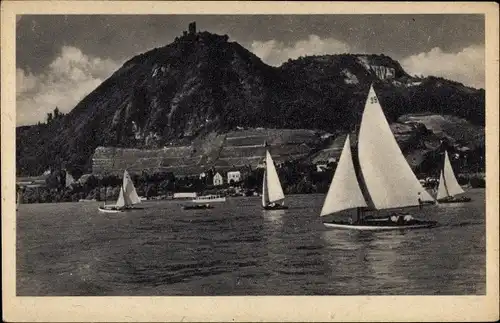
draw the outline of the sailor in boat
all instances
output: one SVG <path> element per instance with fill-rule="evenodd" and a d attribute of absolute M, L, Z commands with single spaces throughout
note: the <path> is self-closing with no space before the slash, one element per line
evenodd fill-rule
<path fill-rule="evenodd" d="M 412 216 L 408 214 L 404 216 L 404 220 L 405 222 L 409 222 L 413 220 L 414 220 L 413 216 Z"/>
<path fill-rule="evenodd" d="M 277 207 L 282 207 L 284 206 L 284 202 L 280 204 L 281 203 L 271 202 L 273 203 L 269 203 L 268 206 L 268 207 L 272 208 Z"/>
<path fill-rule="evenodd" d="M 420 194 L 422 193 L 418 192 L 418 199 L 419 209 L 422 209 L 422 205 L 423 203 L 421 199 L 421 195 Z"/>
<path fill-rule="evenodd" d="M 398 214 L 394 213 L 390 216 L 390 220 L 395 223 L 400 224 L 407 223 L 412 221 L 416 219 L 415 218 L 409 214 Z"/>

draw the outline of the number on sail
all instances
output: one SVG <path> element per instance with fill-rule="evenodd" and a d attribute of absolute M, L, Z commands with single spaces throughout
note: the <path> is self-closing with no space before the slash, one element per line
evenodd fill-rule
<path fill-rule="evenodd" d="M 370 104 L 373 104 L 378 102 L 377 97 L 373 96 L 371 97 L 370 98 Z"/>

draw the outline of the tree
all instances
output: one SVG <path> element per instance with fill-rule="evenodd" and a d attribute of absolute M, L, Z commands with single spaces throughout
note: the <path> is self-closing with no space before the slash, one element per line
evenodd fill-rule
<path fill-rule="evenodd" d="M 165 180 L 161 182 L 158 187 L 158 191 L 162 194 L 166 194 L 172 187 L 173 189 L 173 184 L 172 182 L 168 180 Z"/>
<path fill-rule="evenodd" d="M 60 111 L 59 110 L 57 106 L 54 110 L 53 116 L 54 114 L 54 119 L 59 119 L 57 118 L 61 117 Z"/>
<path fill-rule="evenodd" d="M 51 123 L 53 119 L 52 113 L 47 113 L 47 124 Z"/>
<path fill-rule="evenodd" d="M 62 178 L 64 178 L 61 173 L 61 171 L 57 170 L 58 171 L 53 171 L 46 179 L 45 181 L 48 188 L 53 189 L 58 189 L 65 185 L 64 184 L 62 180 Z"/>
<path fill-rule="evenodd" d="M 150 184 L 148 185 L 147 186 L 145 192 L 146 197 L 150 197 L 158 195 L 157 194 L 158 186 L 155 184 Z"/>
<path fill-rule="evenodd" d="M 93 175 L 92 175 L 88 177 L 84 184 L 84 191 L 88 192 L 89 191 L 97 187 L 99 183 L 97 178 Z"/>
<path fill-rule="evenodd" d="M 245 187 L 250 189 L 255 188 L 258 186 L 257 175 L 252 172 L 244 179 L 244 183 L 243 183 Z"/>

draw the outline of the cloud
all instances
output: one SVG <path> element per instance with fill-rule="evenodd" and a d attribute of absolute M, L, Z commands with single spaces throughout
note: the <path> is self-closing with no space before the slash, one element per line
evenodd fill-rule
<path fill-rule="evenodd" d="M 17 121 L 18 125 L 32 124 L 45 119 L 47 114 L 58 107 L 61 112 L 66 113 L 75 107 L 77 103 L 106 79 L 119 67 L 118 63 L 108 59 L 103 59 L 86 55 L 79 48 L 68 46 L 63 46 L 60 55 L 50 64 L 45 72 L 37 75 L 19 68 L 16 72 L 16 87 Z"/>
<path fill-rule="evenodd" d="M 251 45 L 251 51 L 269 65 L 278 66 L 289 59 L 295 59 L 301 56 L 332 54 L 347 53 L 351 49 L 349 45 L 341 41 L 331 38 L 325 38 L 323 39 L 316 35 L 309 35 L 308 39 L 295 42 L 292 46 L 286 46 L 284 43 L 273 40 L 264 42 L 258 41 L 254 41 Z"/>
<path fill-rule="evenodd" d="M 484 88 L 485 84 L 485 51 L 484 46 L 476 45 L 472 45 L 454 53 L 448 53 L 444 52 L 438 47 L 431 49 L 430 51 L 407 57 L 401 61 L 402 66 L 409 74 L 414 75 L 414 74 L 428 76 L 437 76 L 463 83 L 463 84 L 477 88 Z"/>

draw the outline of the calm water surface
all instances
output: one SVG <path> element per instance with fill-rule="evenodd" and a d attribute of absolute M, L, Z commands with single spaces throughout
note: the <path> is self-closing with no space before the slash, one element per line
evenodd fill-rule
<path fill-rule="evenodd" d="M 443 205 L 426 208 L 423 217 L 437 220 L 443 225 L 437 228 L 408 231 L 380 232 L 361 232 L 326 229 L 322 224 L 319 214 L 325 195 L 293 195 L 287 197 L 288 211 L 261 211 L 259 198 L 233 198 L 211 210 L 183 211 L 179 201 L 148 201 L 143 204 L 144 209 L 120 214 L 104 214 L 97 211 L 97 203 L 74 203 L 21 205 L 17 217 L 17 294 L 21 296 L 66 295 L 108 296 L 113 295 L 385 295 L 485 294 L 485 220 L 484 189 L 470 190 L 467 195 L 473 198 L 473 202 L 460 205 Z"/>

